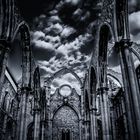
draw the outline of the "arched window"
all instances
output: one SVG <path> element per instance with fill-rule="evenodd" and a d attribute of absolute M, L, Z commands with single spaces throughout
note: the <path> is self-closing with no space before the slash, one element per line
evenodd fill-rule
<path fill-rule="evenodd" d="M 95 92 L 96 88 L 96 76 L 95 71 L 93 67 L 91 67 L 90 76 L 90 94 L 96 94 L 92 92 Z"/>
<path fill-rule="evenodd" d="M 89 116 L 90 118 L 89 114 L 90 112 L 89 99 L 87 90 L 85 90 L 85 113 L 86 117 L 85 115 L 87 121 L 88 119 L 89 121 Z"/>
<path fill-rule="evenodd" d="M 105 78 L 106 73 L 107 57 L 107 53 L 108 41 L 110 40 L 111 34 L 110 30 L 109 25 L 105 25 L 107 24 L 101 26 L 103 27 L 100 28 L 99 41 L 99 52 L 98 56 L 99 68 L 100 75 L 99 77 L 100 83 L 102 83 L 106 82 L 105 79 L 106 81 L 106 76 Z"/>

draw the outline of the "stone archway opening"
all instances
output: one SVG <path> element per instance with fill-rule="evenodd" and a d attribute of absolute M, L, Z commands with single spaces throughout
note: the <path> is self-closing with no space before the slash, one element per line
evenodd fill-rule
<path fill-rule="evenodd" d="M 108 45 L 110 38 L 111 40 L 112 35 L 110 30 L 110 26 L 106 24 L 105 24 L 101 26 L 99 36 L 99 46 L 98 59 L 99 67 L 100 75 L 99 77 L 100 83 L 105 83 L 107 79 L 106 80 L 107 64 L 107 60 L 108 62 L 107 57 Z"/>
<path fill-rule="evenodd" d="M 79 119 L 78 115 L 74 109 L 69 106 L 65 105 L 61 107 L 56 111 L 56 112 L 53 117 L 52 124 L 52 134 L 53 140 L 78 140 L 80 139 L 79 134 L 80 134 L 79 131 L 80 133 L 79 124 Z"/>

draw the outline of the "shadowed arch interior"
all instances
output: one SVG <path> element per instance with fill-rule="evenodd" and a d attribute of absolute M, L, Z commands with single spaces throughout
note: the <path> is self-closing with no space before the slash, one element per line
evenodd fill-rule
<path fill-rule="evenodd" d="M 100 29 L 99 40 L 99 52 L 98 57 L 100 72 L 100 79 L 101 83 L 104 83 L 106 70 L 107 58 L 108 42 L 111 38 L 111 34 L 110 29 L 108 25 L 104 24 L 105 25 L 102 25 Z"/>
<path fill-rule="evenodd" d="M 93 94 L 93 93 L 96 89 L 96 82 L 97 82 L 95 70 L 92 65 L 90 73 L 90 93 Z"/>
<path fill-rule="evenodd" d="M 110 30 L 108 26 L 107 25 L 103 25 L 100 29 L 99 44 L 99 57 L 103 58 L 102 59 L 102 61 L 105 61 L 103 62 L 107 61 L 107 50 L 108 42 L 111 36 Z"/>
<path fill-rule="evenodd" d="M 79 118 L 78 114 L 75 109 L 72 109 L 74 108 L 68 105 L 64 105 L 59 108 L 58 108 L 54 114 L 52 121 L 52 126 L 53 132 L 52 130 L 53 139 L 56 140 L 59 138 L 61 140 L 70 140 L 73 135 L 75 138 L 75 140 L 79 140 L 78 135 L 79 137 Z M 67 132 L 69 133 L 66 133 Z"/>

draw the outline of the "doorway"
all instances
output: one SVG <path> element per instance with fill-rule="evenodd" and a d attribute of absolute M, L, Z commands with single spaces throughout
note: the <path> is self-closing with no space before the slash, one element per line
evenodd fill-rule
<path fill-rule="evenodd" d="M 71 140 L 70 135 L 70 130 L 68 129 L 64 130 L 66 129 L 62 129 L 62 136 L 61 140 Z"/>

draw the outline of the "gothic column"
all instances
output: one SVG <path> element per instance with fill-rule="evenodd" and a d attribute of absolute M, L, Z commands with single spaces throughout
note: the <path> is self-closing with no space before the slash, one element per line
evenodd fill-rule
<path fill-rule="evenodd" d="M 44 98 L 42 99 L 43 103 L 41 104 L 43 104 L 41 108 L 42 112 L 41 113 L 41 140 L 45 140 L 46 135 L 45 131 L 46 131 L 45 127 L 46 128 L 45 124 L 46 126 L 46 103 L 47 105 L 46 101 L 47 103 L 46 98 L 46 87 L 44 87 L 44 89 L 42 93 L 43 94 L 45 95 L 40 98 Z"/>
<path fill-rule="evenodd" d="M 123 117 L 125 128 L 125 139 L 128 140 L 129 139 L 129 135 L 127 121 L 126 110 L 124 100 L 124 92 L 122 92 L 123 96 L 122 94 L 121 101 L 123 113 L 124 114 Z"/>
<path fill-rule="evenodd" d="M 111 118 L 111 122 L 112 136 L 113 140 L 116 140 L 116 128 L 115 123 L 116 121 L 114 108 L 112 103 L 111 109 L 110 107 Z"/>
<path fill-rule="evenodd" d="M 79 120 L 79 134 L 80 140 L 82 140 L 83 133 L 82 132 L 83 127 L 82 126 L 82 120 Z"/>
<path fill-rule="evenodd" d="M 0 93 L 2 89 L 2 85 L 4 80 L 5 72 L 7 64 L 7 61 L 10 49 L 9 50 L 9 45 L 6 40 L 0 40 Z"/>
<path fill-rule="evenodd" d="M 102 86 L 104 87 L 100 87 L 99 90 L 98 88 L 101 99 L 100 101 L 101 105 L 101 111 L 102 125 L 103 136 L 103 140 L 111 140 L 111 136 L 110 125 L 110 117 L 108 109 L 109 108 L 108 103 L 108 90 L 106 86 Z"/>
<path fill-rule="evenodd" d="M 90 122 L 88 118 L 86 121 L 85 119 L 85 140 L 90 140 L 90 132 L 89 134 L 90 130 Z"/>
<path fill-rule="evenodd" d="M 31 73 L 31 58 L 30 41 L 30 35 L 28 27 L 26 24 L 23 24 L 23 25 L 19 27 L 21 28 L 19 30 L 21 34 L 21 41 L 22 45 L 21 43 L 22 51 L 22 80 L 21 95 L 20 104 L 20 108 L 19 125 L 18 123 L 19 127 L 18 126 L 19 130 L 18 130 L 19 132 L 17 140 L 26 140 L 27 134 L 27 120 L 26 120 L 27 115 L 27 111 L 28 95 L 30 94 L 31 90 L 31 85 L 30 87 L 31 83 L 30 79 Z"/>
<path fill-rule="evenodd" d="M 46 113 L 45 117 L 46 117 L 47 126 L 46 131 L 47 129 L 46 133 L 47 131 L 47 136 L 48 140 L 52 140 L 52 124 L 51 115 L 50 111 L 51 113 L 50 108 L 50 94 L 51 90 L 50 83 L 52 81 L 47 81 L 46 86 L 46 103 L 47 101 L 46 108 Z"/>
<path fill-rule="evenodd" d="M 131 54 L 129 48 L 131 45 L 130 41 L 128 39 L 124 39 L 122 40 L 116 44 L 116 45 L 119 50 L 120 60 L 122 72 L 123 79 L 125 92 L 126 107 L 127 111 L 126 109 L 128 119 L 127 119 L 129 127 L 130 140 L 131 139 L 140 139 L 140 95 L 138 86 L 138 82 L 136 77 L 136 73 L 135 72 L 133 59 Z"/>
<path fill-rule="evenodd" d="M 84 132 L 84 124 L 83 126 L 84 118 L 84 87 L 82 85 L 81 90 L 81 118 L 80 122 L 81 126 L 80 131 L 81 135 L 80 136 L 80 140 L 84 140 L 84 137 L 82 137 Z"/>
<path fill-rule="evenodd" d="M 34 140 L 40 140 L 40 116 L 41 118 L 40 113 L 41 110 L 39 108 L 35 108 L 34 111 Z"/>
<path fill-rule="evenodd" d="M 90 118 L 91 124 L 90 122 L 91 127 L 90 125 L 91 129 L 91 133 L 90 131 L 91 136 L 91 140 L 97 140 L 97 126 L 96 113 L 97 109 L 96 108 L 96 95 L 92 95 L 93 101 L 94 106 L 93 104 L 92 107 L 90 111 Z"/>
<path fill-rule="evenodd" d="M 45 121 L 42 121 L 41 126 L 41 140 L 45 140 Z"/>
<path fill-rule="evenodd" d="M 29 93 L 28 88 L 24 87 L 21 89 L 21 93 L 20 106 L 20 116 L 18 117 L 20 117 L 18 130 L 19 132 L 18 140 L 26 140 L 27 128 L 26 119 L 27 111 L 26 113 L 27 109 L 27 101 L 28 95 Z"/>
<path fill-rule="evenodd" d="M 84 114 L 84 87 L 81 87 L 81 117 L 83 120 Z"/>

